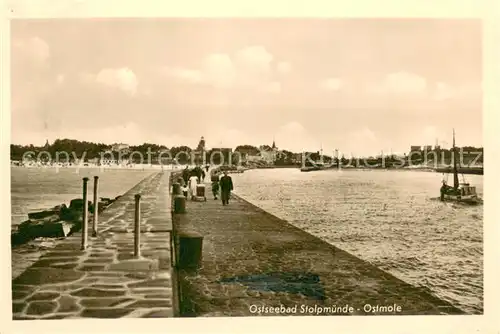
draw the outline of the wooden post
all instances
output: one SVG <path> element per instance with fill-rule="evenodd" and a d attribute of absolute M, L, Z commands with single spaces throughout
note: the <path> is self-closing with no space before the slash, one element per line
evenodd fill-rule
<path fill-rule="evenodd" d="M 203 236 L 196 232 L 183 232 L 178 235 L 179 245 L 179 255 L 177 264 L 179 268 L 185 269 L 192 268 L 197 268 L 200 266 L 202 258 L 202 254 Z"/>
<path fill-rule="evenodd" d="M 186 185 L 185 184 L 185 182 L 183 178 L 182 177 L 178 177 L 177 180 L 178 183 L 182 186 Z"/>
<path fill-rule="evenodd" d="M 180 183 L 176 182 L 175 181 L 172 185 L 172 195 L 180 195 L 182 194 L 181 187 Z"/>
<path fill-rule="evenodd" d="M 136 193 L 135 198 L 135 219 L 134 240 L 134 257 L 139 258 L 140 256 L 140 203 L 141 195 Z"/>
<path fill-rule="evenodd" d="M 83 179 L 83 203 L 82 224 L 82 232 L 81 249 L 84 250 L 87 248 L 87 244 L 88 224 L 88 202 L 87 198 L 88 182 L 89 178 L 85 177 Z"/>
<path fill-rule="evenodd" d="M 174 214 L 184 214 L 186 211 L 186 197 L 185 197 L 182 195 L 174 195 L 173 200 L 173 210 Z"/>
<path fill-rule="evenodd" d="M 94 204 L 93 223 L 93 232 L 92 237 L 97 237 L 98 214 L 99 207 L 98 192 L 98 181 L 99 177 L 98 176 L 94 176 L 94 189 L 93 198 Z"/>

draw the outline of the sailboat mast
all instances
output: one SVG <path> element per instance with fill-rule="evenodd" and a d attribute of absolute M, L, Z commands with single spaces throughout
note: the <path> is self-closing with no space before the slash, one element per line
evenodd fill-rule
<path fill-rule="evenodd" d="M 454 187 L 456 190 L 459 186 L 458 172 L 457 165 L 457 155 L 455 143 L 455 131 L 453 128 L 453 165 L 454 183 Z"/>

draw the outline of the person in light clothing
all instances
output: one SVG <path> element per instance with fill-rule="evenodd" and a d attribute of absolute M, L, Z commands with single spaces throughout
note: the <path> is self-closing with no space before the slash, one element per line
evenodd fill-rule
<path fill-rule="evenodd" d="M 192 175 L 189 179 L 190 199 L 191 198 L 192 200 L 195 196 L 196 194 L 196 189 L 199 182 L 198 176 L 194 175 Z"/>
<path fill-rule="evenodd" d="M 182 187 L 181 185 L 181 189 L 184 197 L 188 198 L 188 195 L 189 189 L 187 185 L 183 185 Z"/>

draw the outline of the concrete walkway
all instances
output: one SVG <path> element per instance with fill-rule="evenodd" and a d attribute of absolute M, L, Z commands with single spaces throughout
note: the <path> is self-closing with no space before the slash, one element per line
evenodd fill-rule
<path fill-rule="evenodd" d="M 283 315 L 279 309 L 264 311 L 263 307 L 285 307 L 290 309 L 284 315 L 350 315 L 393 314 L 416 315 L 463 314 L 461 310 L 421 289 L 412 286 L 362 260 L 315 237 L 233 195 L 230 205 L 223 207 L 220 200 L 215 201 L 209 196 L 207 202 L 187 202 L 187 214 L 175 216 L 174 223 L 179 231 L 196 231 L 204 236 L 202 266 L 198 271 L 179 271 L 180 301 L 180 311 L 182 316 L 218 316 Z"/>
<path fill-rule="evenodd" d="M 170 198 L 168 184 L 169 172 L 151 174 L 114 203 L 99 216 L 99 236 L 93 239 L 89 231 L 89 242 L 87 251 L 80 251 L 81 239 L 80 233 L 59 242 L 56 247 L 42 257 L 22 274 L 12 281 L 13 319 L 51 319 L 93 317 L 97 318 L 144 317 L 173 317 L 169 233 L 171 227 Z M 135 205 L 134 195 L 138 193 L 142 194 L 141 217 L 141 251 L 142 259 L 133 259 L 133 230 Z"/>

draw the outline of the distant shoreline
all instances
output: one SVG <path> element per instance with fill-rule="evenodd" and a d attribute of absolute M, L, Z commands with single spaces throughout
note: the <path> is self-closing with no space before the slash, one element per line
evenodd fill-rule
<path fill-rule="evenodd" d="M 88 165 L 80 166 L 76 165 L 72 166 L 55 166 L 51 165 L 47 166 L 25 166 L 11 165 L 11 168 L 49 169 L 91 169 L 112 170 L 149 170 L 153 171 L 158 170 L 172 171 L 177 170 L 181 170 L 187 167 L 195 167 L 190 165 L 141 165 L 119 166 L 104 166 Z M 403 167 L 399 168 L 389 167 L 343 167 L 339 168 L 335 167 L 329 167 L 318 170 L 341 170 L 346 171 L 353 170 L 371 170 L 412 171 L 426 172 L 447 173 L 453 173 L 452 167 L 425 167 Z M 480 175 L 484 175 L 484 167 L 462 167 L 457 169 L 459 174 Z M 279 165 L 277 166 L 267 166 L 244 168 L 245 171 L 251 170 L 268 169 L 300 169 L 300 167 L 295 165 Z"/>

